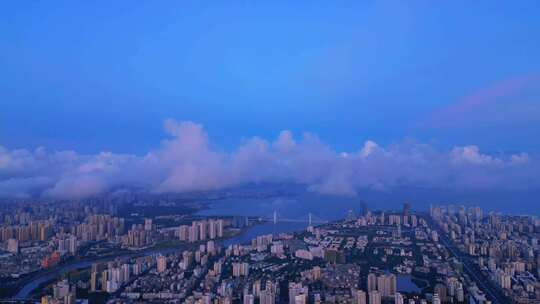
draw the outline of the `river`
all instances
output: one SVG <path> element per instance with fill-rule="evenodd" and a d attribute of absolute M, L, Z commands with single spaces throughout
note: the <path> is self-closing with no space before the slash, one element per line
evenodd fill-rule
<path fill-rule="evenodd" d="M 260 206 L 277 206 L 281 205 L 284 207 L 294 202 L 293 201 L 278 199 L 273 199 L 270 204 L 265 200 L 256 200 L 247 202 L 242 200 L 227 200 L 218 202 L 211 204 L 210 208 L 197 213 L 197 215 L 206 216 L 214 216 L 227 214 L 230 215 L 248 215 L 263 216 L 263 212 L 267 209 L 261 209 Z M 48 272 L 44 273 L 22 287 L 14 297 L 20 299 L 28 298 L 32 292 L 38 288 L 42 284 L 55 279 L 68 272 L 79 269 L 88 268 L 94 263 L 99 262 L 106 262 L 118 258 L 123 258 L 138 255 L 135 253 L 132 255 L 127 255 L 112 257 L 90 261 L 72 262 Z M 231 244 L 246 243 L 257 236 L 274 233 L 290 232 L 305 229 L 308 223 L 288 222 L 281 222 L 275 225 L 270 222 L 264 222 L 247 228 L 240 234 L 231 238 L 221 241 L 225 247 Z M 184 247 L 164 248 L 145 252 L 144 255 L 150 255 L 160 253 L 165 254 L 185 250 L 188 245 Z M 249 213 L 246 209 L 241 207 L 247 203 L 253 206 L 256 202 L 260 203 L 259 208 L 250 209 L 260 212 Z"/>

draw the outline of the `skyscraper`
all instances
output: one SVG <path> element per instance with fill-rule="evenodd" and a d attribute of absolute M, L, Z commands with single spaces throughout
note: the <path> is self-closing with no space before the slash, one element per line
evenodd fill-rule
<path fill-rule="evenodd" d="M 255 300 L 253 295 L 251 294 L 245 294 L 243 298 L 243 304 L 254 304 L 254 300 Z"/>
<path fill-rule="evenodd" d="M 266 290 L 261 291 L 260 296 L 260 304 L 275 304 L 275 293 L 268 289 Z"/>
<path fill-rule="evenodd" d="M 447 289 L 445 285 L 438 283 L 440 284 L 436 284 L 434 289 L 434 293 L 438 295 L 441 302 L 446 302 L 447 293 Z"/>
<path fill-rule="evenodd" d="M 353 294 L 354 302 L 356 304 L 366 304 L 366 292 L 365 292 L 362 290 L 355 290 L 355 293 Z"/>
<path fill-rule="evenodd" d="M 362 216 L 366 216 L 368 212 L 368 207 L 366 202 L 365 201 L 361 201 L 360 204 L 360 215 Z"/>
<path fill-rule="evenodd" d="M 403 208 L 403 215 L 405 216 L 409 216 L 411 207 L 411 204 L 409 202 L 405 202 L 407 203 L 404 203 Z"/>
<path fill-rule="evenodd" d="M 356 217 L 353 210 L 348 210 L 347 215 L 347 216 L 346 220 L 349 221 L 353 221 L 357 218 Z"/>
<path fill-rule="evenodd" d="M 162 255 L 158 255 L 157 258 L 157 269 L 158 273 L 162 273 L 166 271 L 167 267 L 167 259 L 166 257 Z"/>
<path fill-rule="evenodd" d="M 14 239 L 12 238 L 8 240 L 7 251 L 13 254 L 17 254 L 19 251 L 19 243 L 17 239 Z"/>
<path fill-rule="evenodd" d="M 377 279 L 377 289 L 380 293 L 382 297 L 389 297 L 393 296 L 396 292 L 396 276 L 393 274 L 382 274 L 384 275 L 380 275 Z"/>
<path fill-rule="evenodd" d="M 397 304 L 404 304 L 404 298 L 402 294 L 398 293 L 396 293 L 394 299 L 394 303 Z"/>
<path fill-rule="evenodd" d="M 436 292 L 433 296 L 433 298 L 432 303 L 435 304 L 441 304 L 441 301 L 438 294 Z"/>
<path fill-rule="evenodd" d="M 377 290 L 377 277 L 375 273 L 369 273 L 367 279 L 367 291 L 370 292 L 374 290 Z"/>
<path fill-rule="evenodd" d="M 144 230 L 149 231 L 151 231 L 153 228 L 153 222 L 151 218 L 147 218 L 146 220 L 145 218 L 144 225 Z"/>
<path fill-rule="evenodd" d="M 308 293 L 308 288 L 306 285 L 305 287 L 300 283 L 290 282 L 289 285 L 289 303 L 292 304 L 301 303 L 303 299 L 304 300 L 307 301 Z M 305 297 L 300 297 L 303 295 Z"/>
<path fill-rule="evenodd" d="M 369 304 L 381 304 L 381 295 L 378 291 L 374 290 L 369 292 Z"/>

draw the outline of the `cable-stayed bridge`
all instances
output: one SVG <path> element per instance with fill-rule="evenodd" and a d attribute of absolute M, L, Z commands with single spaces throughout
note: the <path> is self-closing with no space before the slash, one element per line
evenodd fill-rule
<path fill-rule="evenodd" d="M 310 213 L 304 215 L 297 218 L 289 218 L 281 216 L 278 212 L 274 210 L 274 212 L 270 215 L 261 217 L 260 220 L 272 222 L 276 224 L 280 222 L 287 222 L 306 223 L 310 226 L 314 224 L 321 224 L 328 223 L 328 221 L 321 218 L 310 212 Z"/>

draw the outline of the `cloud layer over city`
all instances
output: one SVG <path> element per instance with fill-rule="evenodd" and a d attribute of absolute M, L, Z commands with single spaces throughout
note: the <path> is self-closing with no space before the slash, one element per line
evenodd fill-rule
<path fill-rule="evenodd" d="M 402 186 L 471 190 L 540 188 L 538 159 L 525 153 L 497 156 L 484 154 L 475 145 L 456 147 L 442 152 L 431 145 L 408 141 L 382 148 L 372 140 L 361 143 L 356 151 L 348 152 L 335 151 L 315 135 L 307 133 L 296 137 L 289 131 L 283 131 L 272 141 L 257 137 L 246 140 L 231 152 L 224 152 L 213 148 L 209 136 L 201 125 L 191 122 L 179 122 L 168 119 L 164 125 L 168 136 L 157 148 L 142 156 L 104 152 L 94 155 L 81 155 L 74 151 L 48 151 L 41 147 L 34 150 L 12 150 L 0 146 L 0 197 L 7 198 L 15 197 L 80 198 L 102 193 L 121 187 L 137 187 L 153 192 L 182 192 L 215 190 L 251 183 L 270 183 L 274 182 L 304 184 L 308 190 L 326 194 L 354 196 L 363 188 L 383 191 Z"/>

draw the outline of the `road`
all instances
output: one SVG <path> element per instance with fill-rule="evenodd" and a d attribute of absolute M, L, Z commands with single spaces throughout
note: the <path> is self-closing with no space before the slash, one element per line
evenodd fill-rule
<path fill-rule="evenodd" d="M 439 235 L 439 240 L 448 250 L 451 254 L 461 262 L 465 271 L 481 290 L 485 293 L 489 300 L 491 300 L 493 304 L 503 304 L 512 302 L 502 293 L 500 288 L 493 283 L 490 279 L 485 277 L 481 272 L 477 270 L 475 265 L 468 256 L 458 249 L 455 245 L 438 226 L 431 219 L 429 220 L 431 227 L 436 229 Z"/>

